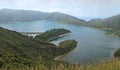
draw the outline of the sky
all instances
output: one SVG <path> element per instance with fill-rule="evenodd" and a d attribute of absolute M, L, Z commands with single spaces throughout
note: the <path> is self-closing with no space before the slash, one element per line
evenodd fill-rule
<path fill-rule="evenodd" d="M 120 14 L 120 0 L 0 0 L 0 9 L 4 8 L 13 9 L 17 9 L 32 10 L 44 12 L 60 12 L 72 15 L 78 17 L 91 17 L 104 18 L 119 14 Z"/>

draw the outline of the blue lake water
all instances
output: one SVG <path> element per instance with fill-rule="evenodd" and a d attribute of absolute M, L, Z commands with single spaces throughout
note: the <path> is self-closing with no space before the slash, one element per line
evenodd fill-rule
<path fill-rule="evenodd" d="M 57 44 L 56 45 L 60 42 L 68 39 L 76 39 L 74 40 L 78 41 L 77 47 L 66 55 L 63 59 L 65 60 L 63 61 L 68 61 L 70 63 L 82 63 L 80 64 L 95 62 L 100 60 L 103 59 L 107 60 L 113 57 L 113 52 L 118 48 L 120 48 L 120 38 L 113 35 L 105 35 L 105 30 L 102 30 L 88 27 L 72 25 L 70 24 L 66 24 L 50 21 L 43 20 L 43 21 L 26 22 L 14 22 L 0 23 L 0 26 L 8 29 L 13 30 L 20 32 L 43 32 L 50 29 L 57 28 L 64 28 L 72 31 L 72 33 L 71 34 L 57 40 L 52 42 L 53 43 Z"/>

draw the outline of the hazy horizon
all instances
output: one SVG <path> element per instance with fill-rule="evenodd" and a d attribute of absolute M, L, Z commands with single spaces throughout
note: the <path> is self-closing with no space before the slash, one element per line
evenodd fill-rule
<path fill-rule="evenodd" d="M 85 17 L 92 18 L 104 18 L 119 14 L 120 12 L 120 0 L 65 0 L 67 1 L 61 0 L 0 0 L 0 9 L 6 8 L 9 9 L 14 9 L 27 10 L 31 10 L 45 12 L 60 12 L 68 14 L 79 18 L 79 17 L 82 18 L 82 17 L 85 18 Z"/>

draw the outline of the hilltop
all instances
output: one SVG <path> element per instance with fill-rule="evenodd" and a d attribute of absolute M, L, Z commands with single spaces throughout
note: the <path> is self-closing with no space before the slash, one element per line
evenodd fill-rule
<path fill-rule="evenodd" d="M 81 25 L 85 25 L 87 22 L 81 19 L 79 19 L 73 16 L 67 14 L 56 12 L 50 13 L 37 11 L 25 10 L 19 10 L 5 9 L 0 9 L 0 22 L 13 22 L 17 21 L 22 22 L 27 22 L 41 20 L 47 20 L 59 22 L 72 24 Z"/>

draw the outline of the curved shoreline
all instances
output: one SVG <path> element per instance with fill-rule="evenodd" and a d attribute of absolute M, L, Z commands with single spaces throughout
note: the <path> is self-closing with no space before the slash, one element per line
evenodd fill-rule
<path fill-rule="evenodd" d="M 76 48 L 73 48 L 72 50 L 68 52 L 63 54 L 64 55 L 59 55 L 54 58 L 55 61 L 63 61 L 63 57 L 65 56 L 70 52 Z"/>
<path fill-rule="evenodd" d="M 57 38 L 66 36 L 72 33 L 70 31 L 69 33 L 65 33 L 55 37 L 50 38 L 48 41 L 51 41 Z"/>

